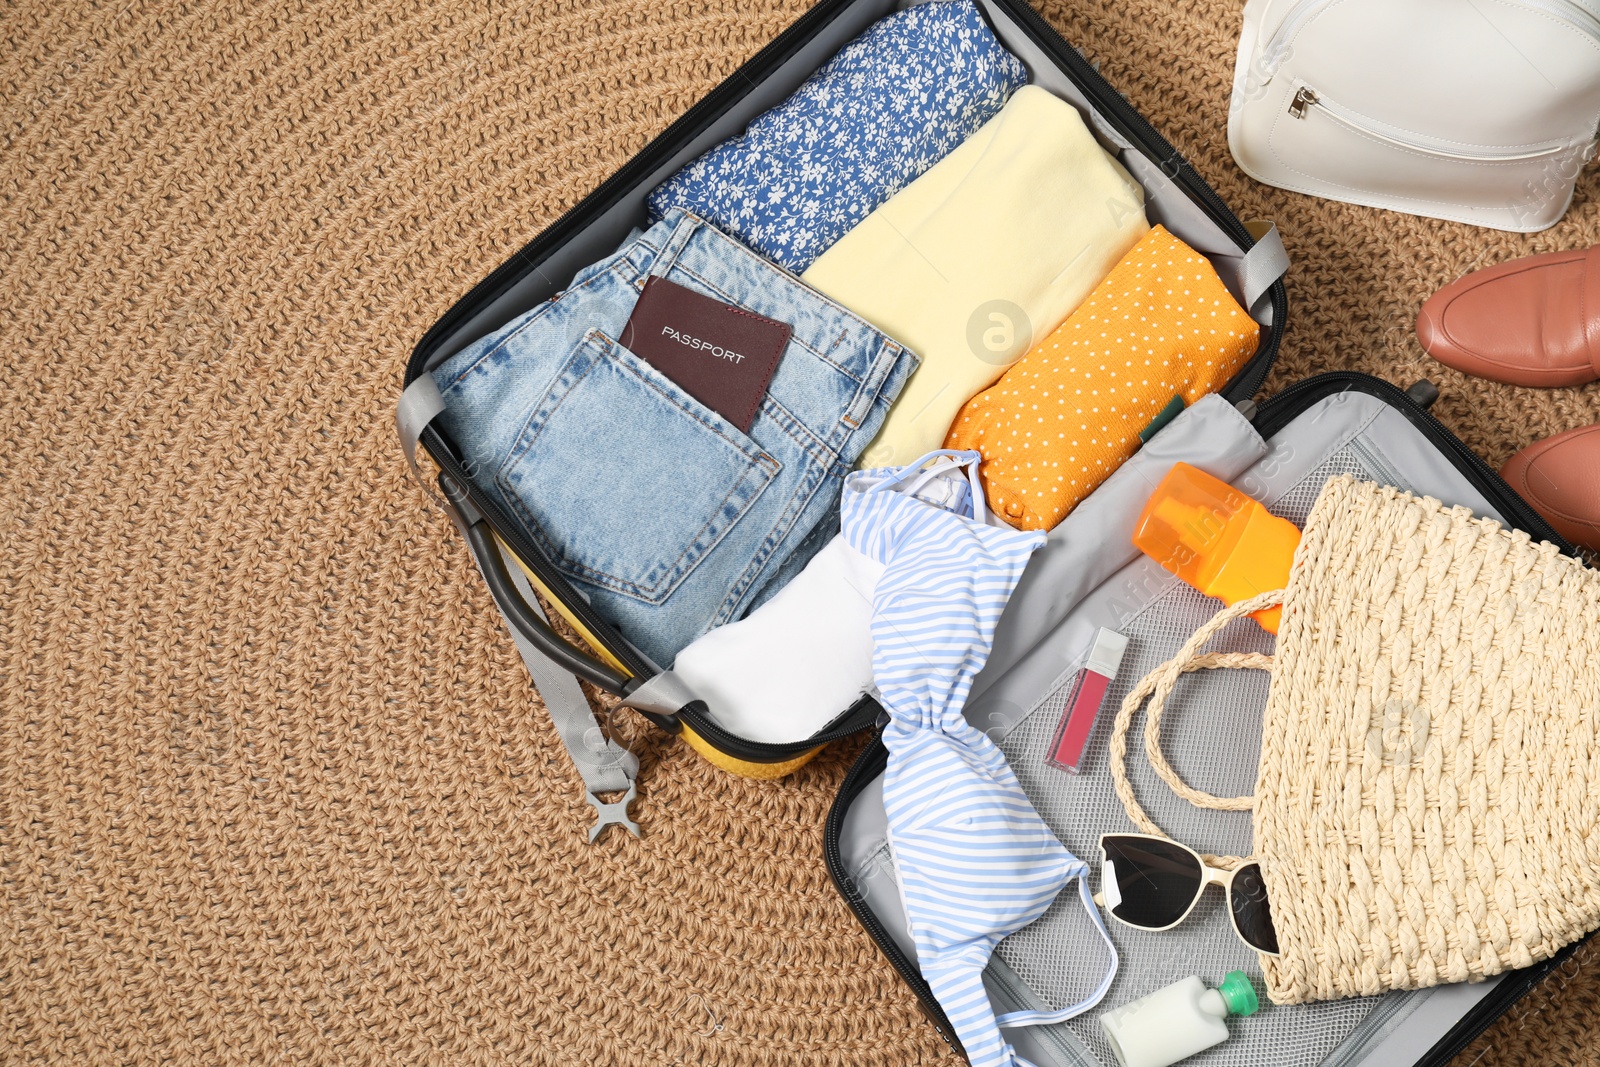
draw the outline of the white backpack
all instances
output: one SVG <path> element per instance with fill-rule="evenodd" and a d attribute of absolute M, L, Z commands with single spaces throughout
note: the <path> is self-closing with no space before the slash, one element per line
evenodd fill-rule
<path fill-rule="evenodd" d="M 1600 119 L 1600 0 L 1249 0 L 1245 7 L 1228 129 L 1230 149 L 1242 170 L 1263 183 L 1331 199 L 1526 233 L 1550 227 L 1566 212 L 1579 172 L 1594 152 Z"/>

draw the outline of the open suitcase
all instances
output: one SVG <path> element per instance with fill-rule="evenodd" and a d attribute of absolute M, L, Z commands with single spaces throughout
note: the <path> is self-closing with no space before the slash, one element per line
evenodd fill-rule
<path fill-rule="evenodd" d="M 1098 833 L 1132 827 L 1114 791 L 1107 753 L 1114 709 L 1144 674 L 1170 657 L 1215 611 L 1215 604 L 1135 550 L 1130 536 L 1151 484 L 1180 460 L 1232 483 L 1298 525 L 1328 478 L 1347 473 L 1461 505 L 1554 544 L 1563 542 L 1495 473 L 1404 392 L 1368 375 L 1333 373 L 1308 379 L 1243 412 L 1212 396 L 1171 423 L 1059 526 L 1025 573 L 1002 619 L 993 652 L 964 709 L 965 717 L 995 740 L 1047 824 L 1075 856 L 1093 856 Z M 1185 1062 L 1222 1065 L 1274 1064 L 1443 1064 L 1562 959 L 1564 955 L 1487 981 L 1270 1009 L 1241 1022 L 1228 1040 Z M 949 1038 L 948 1024 L 917 970 L 886 835 L 881 779 L 887 754 L 880 742 L 864 751 L 841 788 L 825 829 L 829 870 L 864 926 L 915 991 L 935 1025 Z M 1184 780 L 1221 796 L 1250 793 L 1255 780 L 1268 678 L 1261 673 L 1205 671 L 1185 681 L 1164 715 L 1164 750 Z M 1050 1009 L 1082 1000 L 1104 966 L 1104 948 L 1071 893 L 1063 892 L 1043 918 L 1002 942 L 983 978 L 997 1012 Z M 1209 894 L 1181 926 L 1157 934 L 1112 924 L 1120 965 L 1103 1007 L 1137 999 L 1188 973 L 1217 979 L 1235 968 L 1259 977 L 1256 957 L 1234 935 L 1220 894 Z M 1070 690 L 1101 626 L 1128 636 L 1128 649 L 1096 722 L 1078 775 L 1068 775 L 1045 761 Z M 1142 756 L 1130 750 L 1126 766 L 1141 803 L 1174 838 L 1208 852 L 1249 854 L 1251 813 L 1196 809 L 1168 790 Z M 1036 1067 L 1111 1067 L 1116 1062 L 1091 1011 L 1059 1025 L 1008 1029 L 1005 1037 Z M 1272 640 L 1254 623 L 1234 623 L 1207 647 L 1222 652 L 1271 651 Z"/>
<path fill-rule="evenodd" d="M 590 835 L 626 818 L 634 768 L 615 746 L 593 744 L 593 719 L 573 676 L 605 689 L 724 769 L 765 779 L 787 775 L 828 742 L 875 728 L 882 710 L 866 695 L 811 737 L 786 743 L 756 742 L 726 730 L 670 671 L 661 671 L 606 624 L 521 525 L 475 483 L 454 442 L 431 420 L 443 406 L 429 372 L 461 348 L 556 294 L 578 269 L 607 255 L 645 218 L 644 197 L 656 184 L 784 98 L 864 27 L 904 5 L 893 0 L 823 0 L 591 193 L 463 297 L 418 342 L 407 366 L 397 425 L 409 457 L 420 443 L 437 465 L 439 487 L 573 757 L 600 818 Z M 1135 454 L 1142 465 L 1184 459 L 1233 481 L 1291 518 L 1302 518 L 1323 475 L 1349 471 L 1459 503 L 1560 544 L 1553 531 L 1412 398 L 1379 381 L 1355 375 L 1327 375 L 1301 383 L 1256 408 L 1252 402 L 1275 357 L 1287 312 L 1284 249 L 1271 229 L 1245 226 L 1163 138 L 1022 0 L 978 0 L 996 35 L 1027 67 L 1030 80 L 1077 106 L 1101 142 L 1145 188 L 1147 215 L 1207 257 L 1234 295 L 1262 325 L 1258 351 L 1220 394 L 1190 408 Z M 1208 613 L 1205 600 L 1133 557 L 1126 533 L 1107 531 L 1089 556 L 1058 533 L 1034 559 L 1003 618 L 992 661 L 978 680 L 967 714 L 999 741 L 1041 814 L 1074 853 L 1087 855 L 1090 832 L 1122 825 L 1104 764 L 1106 721 L 1097 725 L 1084 774 L 1063 784 L 1061 771 L 1040 770 L 1038 751 L 1061 709 L 1061 680 L 1077 670 L 1097 628 L 1109 619 L 1133 638 L 1120 687 L 1169 654 Z M 1552 962 L 1485 983 L 1270 1012 L 1282 1025 L 1251 1027 L 1191 1063 L 1440 1063 L 1536 982 Z M 870 745 L 846 780 L 826 828 L 827 861 L 840 890 L 951 1044 L 951 1030 L 915 966 L 884 841 L 881 791 L 874 793 L 886 753 Z M 1104 1006 L 1133 999 L 1184 974 L 1257 969 L 1209 898 L 1183 930 L 1152 936 L 1119 927 L 1114 934 L 1125 962 Z M 1078 914 L 1057 910 L 1003 943 L 985 979 L 1002 1011 L 1071 1001 Z M 1248 714 L 1187 716 L 1190 696 L 1172 714 L 1171 738 L 1207 735 L 1184 762 L 1195 780 L 1222 788 L 1249 784 L 1255 731 Z M 1006 1032 L 1019 1051 L 1042 1067 L 1113 1063 L 1090 1013 L 1056 1026 Z M 1243 820 L 1208 829 L 1178 810 L 1158 810 L 1166 825 L 1209 847 L 1242 845 Z M 1218 696 L 1233 710 L 1263 699 L 1263 680 L 1219 678 L 1183 691 Z M 1131 474 L 1103 485 L 1074 515 L 1122 515 Z M 587 645 L 565 641 L 542 615 L 535 588 Z M 1148 769 L 1131 760 L 1136 785 L 1153 796 Z M 606 805 L 598 794 L 627 789 L 625 799 Z"/>
<path fill-rule="evenodd" d="M 469 343 L 554 295 L 579 269 L 611 252 L 645 217 L 644 196 L 668 176 L 784 98 L 865 27 L 897 8 L 895 0 L 824 0 L 698 103 L 600 186 L 467 293 L 418 341 L 407 366 L 399 422 L 408 453 L 419 441 L 441 470 L 441 483 L 503 613 L 515 632 L 562 667 L 607 691 L 627 696 L 627 703 L 722 767 L 756 777 L 779 777 L 809 759 L 821 745 L 871 727 L 879 711 L 871 700 L 861 701 L 816 736 L 786 744 L 749 741 L 724 730 L 681 690 L 594 614 L 563 573 L 550 563 L 518 522 L 473 483 L 454 444 L 429 420 L 440 408 L 426 372 Z M 1239 401 L 1257 392 L 1276 355 L 1286 313 L 1286 295 L 1279 279 L 1288 264 L 1274 231 L 1262 244 L 1158 133 L 1024 2 L 1009 0 L 981 5 L 1002 43 L 1027 64 L 1031 79 L 1079 107 L 1102 142 L 1147 190 L 1146 215 L 1210 258 L 1225 282 L 1263 324 L 1258 351 L 1223 393 Z M 586 652 L 566 644 L 520 602 L 515 585 L 525 575 L 591 646 Z M 497 541 L 522 567 L 503 562 Z"/>

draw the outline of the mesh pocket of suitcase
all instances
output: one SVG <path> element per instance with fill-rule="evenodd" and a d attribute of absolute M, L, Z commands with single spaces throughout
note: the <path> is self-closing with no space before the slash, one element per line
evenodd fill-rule
<path fill-rule="evenodd" d="M 1095 496 L 1128 495 L 1120 508 L 1094 498 L 1102 539 L 1092 544 L 1062 526 L 1015 594 L 989 667 L 979 677 L 964 715 L 995 738 L 1040 814 L 1069 850 L 1094 862 L 1099 833 L 1133 831 L 1114 789 L 1107 754 L 1112 714 L 1097 719 L 1079 776 L 1065 774 L 1046 761 L 1073 680 L 1101 626 L 1126 634 L 1129 647 L 1103 706 L 1113 709 L 1147 671 L 1163 662 L 1216 608 L 1212 602 L 1135 551 L 1129 540 L 1138 505 L 1154 481 L 1112 479 Z M 1190 460 L 1238 486 L 1280 515 L 1301 523 L 1327 478 L 1348 473 L 1455 503 L 1559 545 L 1562 540 L 1475 456 L 1397 389 L 1363 375 L 1334 374 L 1303 382 L 1263 405 L 1252 424 L 1198 404 L 1155 437 L 1145 450 L 1162 471 L 1177 459 Z M 1230 1067 L 1266 1062 L 1289 1065 L 1442 1062 L 1549 969 L 1548 963 L 1484 982 L 1305 1005 L 1270 1007 L 1230 1028 L 1233 1036 L 1191 1061 Z M 1219 795 L 1247 794 L 1253 789 L 1268 678 L 1259 672 L 1202 672 L 1180 685 L 1164 717 L 1163 750 L 1186 781 Z M 841 790 L 825 836 L 831 868 L 842 891 L 891 959 L 919 986 L 887 841 L 881 799 L 882 748 L 868 749 Z M 1102 971 L 1092 952 L 1099 938 L 1066 892 L 1040 920 L 1002 942 L 984 979 L 998 1011 L 1047 1008 L 1076 1001 Z M 1258 958 L 1235 937 L 1220 894 L 1211 893 L 1182 925 L 1162 933 L 1111 925 L 1122 964 L 1102 1008 L 1108 1011 L 1191 973 L 1216 981 L 1228 970 L 1245 970 L 1260 984 Z M 1167 789 L 1139 753 L 1129 752 L 1128 769 L 1140 801 L 1173 837 L 1209 852 L 1250 853 L 1250 814 L 1196 809 Z M 1006 1031 L 1018 1052 L 1040 1067 L 1115 1067 L 1094 1011 L 1054 1026 Z M 1270 652 L 1273 638 L 1251 622 L 1235 622 L 1210 647 L 1219 651 Z"/>
<path fill-rule="evenodd" d="M 787 742 L 753 741 L 723 728 L 683 682 L 651 663 L 603 621 L 541 549 L 535 536 L 474 483 L 456 446 L 422 408 L 401 400 L 401 436 L 420 443 L 439 468 L 439 484 L 503 614 L 520 639 L 576 675 L 625 698 L 626 703 L 724 769 L 758 777 L 779 777 L 802 765 L 826 742 L 870 728 L 880 712 L 868 694 L 812 736 Z M 417 343 L 404 375 L 408 394 L 455 352 L 552 296 L 581 268 L 606 256 L 646 220 L 645 198 L 661 181 L 783 99 L 864 27 L 904 6 L 891 0 L 823 0 L 684 115 L 565 215 L 466 294 Z M 1148 221 L 1160 224 L 1209 259 L 1236 299 L 1263 325 L 1258 351 L 1222 392 L 1232 401 L 1247 398 L 1258 389 L 1276 354 L 1286 315 L 1282 245 L 1265 229 L 1260 242 L 1172 147 L 1022 0 L 977 0 L 995 35 L 1028 69 L 1029 80 L 1077 106 L 1097 138 L 1145 188 Z M 575 629 L 586 648 L 561 639 L 516 590 L 525 577 Z"/>

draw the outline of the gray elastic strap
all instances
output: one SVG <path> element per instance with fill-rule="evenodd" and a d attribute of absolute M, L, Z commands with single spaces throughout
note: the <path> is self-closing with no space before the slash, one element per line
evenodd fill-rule
<path fill-rule="evenodd" d="M 420 435 L 431 421 L 445 410 L 445 404 L 432 374 L 425 372 L 405 388 L 397 405 L 395 418 L 397 433 L 412 476 L 429 496 L 443 507 L 443 503 L 421 475 L 416 460 L 416 451 Z"/>
<path fill-rule="evenodd" d="M 599 726 L 575 676 L 565 670 L 524 639 L 502 612 L 502 616 L 561 740 L 584 783 L 586 799 L 597 811 L 597 820 L 588 837 L 592 843 L 608 825 L 620 824 L 638 837 L 640 829 L 627 812 L 636 795 L 634 780 L 638 770 L 638 758 L 611 740 Z M 422 482 L 415 460 L 415 448 L 423 428 L 443 409 L 443 401 L 430 375 L 424 375 L 406 389 L 396 410 L 396 427 L 413 475 Z M 507 567 L 518 594 L 540 619 L 549 622 L 520 566 Z M 429 491 L 429 495 L 439 502 L 471 547 L 462 516 Z M 609 803 L 599 800 L 598 793 L 626 790 L 622 799 Z M 481 572 L 484 563 L 475 559 Z"/>
<path fill-rule="evenodd" d="M 653 676 L 625 697 L 622 702 L 622 706 L 674 717 L 688 704 L 699 698 L 680 677 L 669 671 L 662 671 Z"/>
<path fill-rule="evenodd" d="M 639 826 L 629 818 L 628 807 L 636 796 L 634 780 L 638 770 L 638 758 L 609 738 L 599 724 L 574 675 L 558 666 L 527 641 L 508 622 L 508 627 L 535 686 L 576 769 L 582 777 L 589 803 L 596 808 L 597 820 L 588 837 L 592 843 L 608 824 L 620 824 L 639 837 Z M 541 618 L 547 618 L 520 566 L 507 567 L 520 595 Z M 626 796 L 612 803 L 601 802 L 595 794 L 626 789 Z"/>
<path fill-rule="evenodd" d="M 1274 283 L 1286 274 L 1290 266 L 1290 261 L 1280 235 L 1273 223 L 1256 220 L 1246 224 L 1256 239 L 1256 243 L 1243 257 L 1240 264 L 1240 286 L 1247 308 L 1258 321 L 1263 321 L 1269 291 Z"/>

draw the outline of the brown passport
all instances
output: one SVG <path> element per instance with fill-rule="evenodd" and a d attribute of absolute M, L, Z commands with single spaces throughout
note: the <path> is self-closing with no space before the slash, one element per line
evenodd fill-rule
<path fill-rule="evenodd" d="M 703 295 L 659 276 L 650 276 L 618 341 L 705 405 L 748 433 L 792 333 L 791 326 Z"/>

